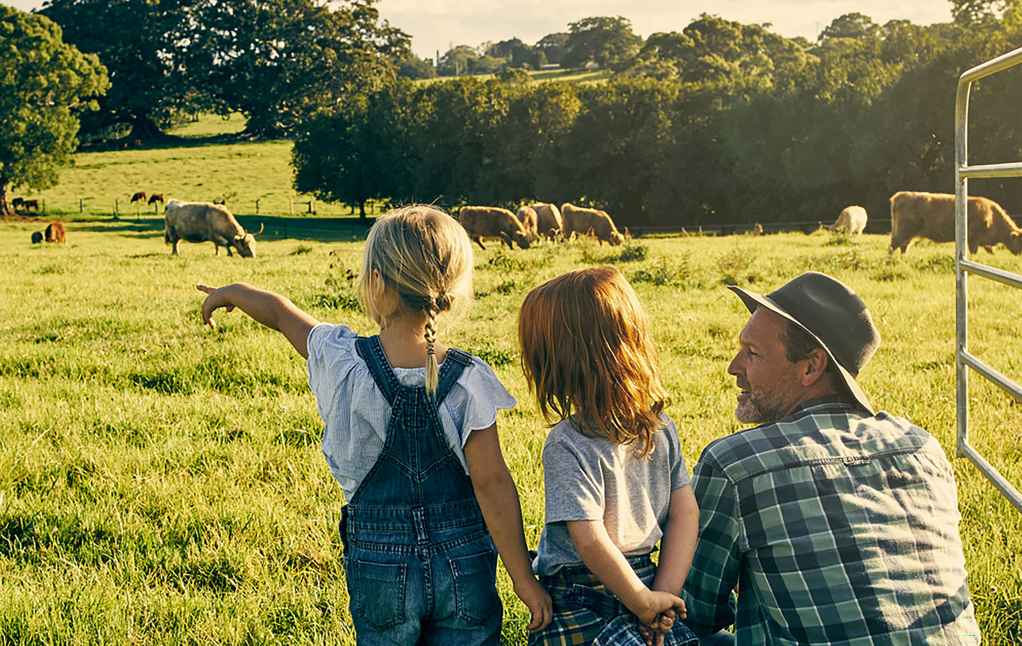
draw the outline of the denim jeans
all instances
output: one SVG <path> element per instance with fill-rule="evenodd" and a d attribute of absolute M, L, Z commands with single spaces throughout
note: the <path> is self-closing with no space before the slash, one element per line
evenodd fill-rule
<path fill-rule="evenodd" d="M 344 558 L 351 611 L 359 646 L 374 646 L 386 644 L 419 645 L 453 645 L 498 644 L 502 620 L 502 606 L 495 584 L 497 554 L 485 529 L 466 536 L 456 528 L 445 533 L 455 538 L 447 538 L 444 531 L 435 532 L 437 540 L 435 549 L 419 552 L 400 544 L 401 536 L 394 542 L 391 532 L 370 530 L 363 525 L 356 533 L 361 540 L 348 542 Z"/>
<path fill-rule="evenodd" d="M 427 394 L 424 388 L 401 386 L 388 364 L 378 337 L 357 339 L 356 348 L 392 409 L 382 452 L 342 513 L 341 533 L 351 610 L 358 646 L 399 645 L 419 646 L 442 645 L 475 646 L 499 644 L 503 608 L 496 587 L 496 552 L 485 525 L 471 483 L 460 462 L 447 443 L 436 409 L 472 358 L 452 348 L 442 365 L 436 395 Z"/>

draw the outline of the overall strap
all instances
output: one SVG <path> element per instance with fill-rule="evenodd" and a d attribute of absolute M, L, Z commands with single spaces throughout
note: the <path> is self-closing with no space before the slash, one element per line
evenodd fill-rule
<path fill-rule="evenodd" d="M 360 337 L 356 339 L 355 346 L 356 351 L 366 363 L 377 386 L 383 394 L 391 407 L 400 389 L 400 384 L 390 367 L 377 334 L 371 337 Z"/>
<path fill-rule="evenodd" d="M 471 355 L 455 348 L 449 348 L 439 373 L 437 390 L 434 396 L 434 401 L 438 403 L 443 401 L 466 368 L 472 363 Z"/>

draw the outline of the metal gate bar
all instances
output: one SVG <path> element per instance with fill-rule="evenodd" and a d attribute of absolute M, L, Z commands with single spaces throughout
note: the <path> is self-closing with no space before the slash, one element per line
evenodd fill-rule
<path fill-rule="evenodd" d="M 955 122 L 956 184 L 955 216 L 956 230 L 956 375 L 957 449 L 958 455 L 969 459 L 1018 510 L 1022 512 L 1022 493 L 1002 476 L 968 441 L 968 367 L 1003 389 L 1018 400 L 1022 401 L 1022 387 L 968 352 L 967 272 L 1014 287 L 1022 287 L 1022 276 L 968 260 L 967 220 L 968 182 L 969 178 L 1007 178 L 1022 177 L 1022 162 L 969 166 L 967 145 L 969 96 L 972 84 L 979 80 L 1013 67 L 1022 63 L 1022 47 L 975 67 L 962 74 L 957 85 Z"/>

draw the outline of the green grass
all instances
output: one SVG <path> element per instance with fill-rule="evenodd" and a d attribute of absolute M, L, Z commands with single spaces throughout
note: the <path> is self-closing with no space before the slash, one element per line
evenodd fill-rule
<path fill-rule="evenodd" d="M 214 115 L 203 115 L 198 122 L 185 124 L 169 133 L 174 136 L 169 142 L 148 148 L 78 152 L 75 156 L 74 165 L 62 171 L 59 184 L 55 188 L 33 193 L 20 190 L 15 194 L 35 197 L 43 201 L 47 213 L 71 217 L 80 215 L 110 217 L 117 208 L 121 216 L 134 218 L 138 213 L 154 215 L 154 207 L 131 205 L 129 201 L 134 192 L 163 193 L 168 197 L 189 201 L 212 201 L 226 196 L 228 206 L 234 213 L 255 214 L 257 198 L 261 214 L 290 215 L 292 208 L 296 216 L 306 215 L 311 195 L 297 194 L 293 189 L 293 173 L 290 166 L 291 142 L 286 140 L 268 141 L 242 141 L 235 136 L 244 128 L 243 118 L 234 114 L 228 121 Z M 349 206 L 316 201 L 316 213 L 321 216 L 345 216 L 350 214 Z"/>
<path fill-rule="evenodd" d="M 337 531 L 341 495 L 319 451 L 321 427 L 302 363 L 284 339 L 236 313 L 222 316 L 217 332 L 200 326 L 198 281 L 217 284 L 243 280 L 283 292 L 321 319 L 375 331 L 355 306 L 345 270 L 358 268 L 361 243 L 281 239 L 260 244 L 257 259 L 214 257 L 211 245 L 183 245 L 181 257 L 171 257 L 157 228 L 71 222 L 66 246 L 30 246 L 28 223 L 0 223 L 0 263 L 9 268 L 0 279 L 0 625 L 0 643 L 275 644 L 353 644 Z M 720 238 L 685 237 L 635 241 L 625 251 L 583 243 L 510 251 L 493 248 L 476 256 L 476 303 L 457 319 L 441 319 L 441 337 L 489 360 L 520 405 L 499 417 L 503 447 L 521 493 L 528 541 L 535 546 L 542 524 L 543 492 L 539 458 L 545 431 L 518 367 L 514 317 L 526 291 L 544 279 L 578 266 L 614 262 L 632 279 L 654 323 L 662 369 L 690 468 L 707 442 L 739 428 L 732 415 L 736 387 L 724 371 L 747 313 L 721 283 L 730 278 L 765 291 L 810 268 L 833 273 L 864 295 L 883 335 L 883 345 L 862 378 L 878 405 L 927 427 L 954 456 L 954 287 L 950 245 L 919 246 L 894 264 L 886 259 L 886 240 L 875 235 L 835 247 L 820 233 Z M 1022 643 L 1022 516 L 965 460 L 954 459 L 971 589 L 987 644 Z M 1022 331 L 1015 292 L 973 279 L 972 350 L 1009 375 L 1022 375 Z M 974 378 L 973 440 L 1013 482 L 1022 483 L 1022 409 Z M 501 569 L 499 585 L 507 609 L 504 635 L 508 644 L 524 643 L 526 615 Z M 993 260 L 1016 272 L 1022 261 L 1001 250 Z"/>

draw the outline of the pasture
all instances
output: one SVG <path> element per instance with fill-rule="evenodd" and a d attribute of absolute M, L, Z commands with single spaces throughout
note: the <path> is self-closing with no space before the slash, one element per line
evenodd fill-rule
<path fill-rule="evenodd" d="M 62 171 L 59 185 L 43 191 L 15 193 L 42 199 L 48 213 L 68 217 L 112 215 L 117 205 L 122 219 L 135 219 L 136 214 L 153 216 L 155 207 L 131 205 L 128 200 L 137 191 L 166 194 L 167 199 L 175 198 L 187 201 L 211 201 L 227 197 L 227 205 L 234 213 L 255 214 L 258 199 L 260 214 L 288 215 L 292 207 L 295 215 L 305 215 L 313 197 L 293 191 L 290 162 L 291 142 L 286 140 L 246 141 L 236 137 L 244 128 L 244 118 L 233 114 L 228 120 L 206 113 L 197 122 L 185 124 L 168 132 L 173 137 L 163 144 L 151 147 L 125 150 L 89 150 L 77 153 L 72 167 Z M 345 205 L 317 201 L 314 206 L 318 216 L 349 215 L 350 209 Z"/>
<path fill-rule="evenodd" d="M 237 313 L 221 316 L 216 332 L 200 326 L 198 281 L 214 285 L 243 280 L 284 293 L 322 319 L 374 332 L 358 305 L 344 270 L 358 270 L 361 242 L 261 241 L 256 259 L 214 257 L 212 245 L 182 245 L 182 257 L 172 257 L 155 228 L 69 222 L 67 245 L 30 246 L 28 223 L 0 223 L 0 335 L 0 643 L 233 644 L 275 643 L 353 645 L 337 527 L 342 499 L 319 450 L 321 428 L 300 357 L 279 337 Z M 617 264 L 635 285 L 654 322 L 662 367 L 690 470 L 709 441 L 740 428 L 732 417 L 736 388 L 725 370 L 746 314 L 725 281 L 768 290 L 804 269 L 830 272 L 855 287 L 870 305 L 884 340 L 862 379 L 878 406 L 925 426 L 954 454 L 953 269 L 951 245 L 918 245 L 904 259 L 888 260 L 885 237 L 868 236 L 853 242 L 820 234 L 644 239 L 614 249 L 583 242 L 525 250 L 476 252 L 475 305 L 454 318 L 441 320 L 441 337 L 486 359 L 520 402 L 498 418 L 502 444 L 522 497 L 528 541 L 535 547 L 542 523 L 543 489 L 539 457 L 545 430 L 520 373 L 515 337 L 516 310 L 528 288 L 571 267 Z M 955 459 L 971 590 L 987 644 L 1022 643 L 1022 518 L 965 460 Z M 1022 334 L 1017 293 L 973 279 L 972 350 L 1016 379 L 1022 374 Z M 973 442 L 1015 483 L 1022 483 L 1021 409 L 975 379 Z M 506 644 L 524 644 L 526 616 L 501 570 Z M 993 259 L 1005 268 L 1022 271 L 1022 262 L 1001 248 Z"/>

